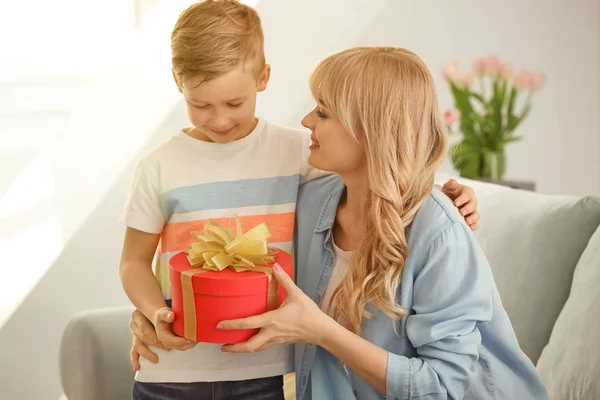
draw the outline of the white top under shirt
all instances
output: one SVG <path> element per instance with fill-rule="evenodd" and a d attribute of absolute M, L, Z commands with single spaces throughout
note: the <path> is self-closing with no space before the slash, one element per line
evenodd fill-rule
<path fill-rule="evenodd" d="M 310 167 L 307 162 L 310 140 L 307 132 L 272 125 L 259 118 L 256 128 L 246 137 L 228 144 L 219 144 L 197 140 L 180 131 L 168 140 L 145 154 L 137 165 L 128 200 L 120 222 L 126 226 L 150 233 L 161 234 L 161 242 L 157 254 L 155 272 L 165 299 L 171 299 L 168 265 L 171 256 L 187 249 L 193 239 L 189 231 L 201 231 L 208 218 L 227 224 L 233 213 L 238 215 L 246 230 L 265 220 L 272 233 L 268 244 L 288 252 L 292 252 L 292 245 L 297 194 L 300 184 L 324 173 Z M 159 355 L 159 363 L 154 364 L 142 358 L 140 371 L 136 373 L 136 380 L 143 382 L 199 382 L 244 380 L 285 374 L 293 371 L 293 346 L 275 346 L 262 352 L 245 354 L 222 353 L 220 344 L 198 343 L 194 348 L 183 352 L 175 350 L 169 352 L 156 348 L 151 348 Z"/>
<path fill-rule="evenodd" d="M 352 257 L 353 251 L 345 251 L 341 249 L 333 241 L 334 253 L 336 257 L 336 262 L 327 288 L 321 304 L 321 310 L 331 316 L 330 308 L 328 306 L 333 293 L 345 277 Z"/>

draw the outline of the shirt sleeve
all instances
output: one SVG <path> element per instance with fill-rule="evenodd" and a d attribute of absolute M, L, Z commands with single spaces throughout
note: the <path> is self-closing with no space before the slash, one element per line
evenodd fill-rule
<path fill-rule="evenodd" d="M 159 187 L 158 170 L 157 166 L 151 166 L 143 157 L 136 166 L 133 179 L 125 208 L 120 218 L 120 222 L 127 226 L 147 233 L 160 234 L 162 231 L 165 223 L 165 219 L 160 198 L 161 193 Z"/>
<path fill-rule="evenodd" d="M 393 353 L 389 354 L 386 386 L 388 399 L 411 399 L 417 397 L 424 400 L 443 399 L 462 399 L 477 377 L 477 363 L 482 339 L 478 326 L 492 319 L 493 301 L 493 282 L 489 265 L 483 253 L 472 234 L 463 223 L 454 223 L 433 241 L 429 248 L 425 264 L 414 280 L 413 313 L 406 319 L 406 331 L 408 338 L 417 351 L 418 357 L 409 358 Z"/>

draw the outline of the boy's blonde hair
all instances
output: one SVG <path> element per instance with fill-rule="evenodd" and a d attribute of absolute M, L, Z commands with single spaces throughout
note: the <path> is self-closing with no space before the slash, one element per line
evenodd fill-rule
<path fill-rule="evenodd" d="M 329 306 L 334 305 L 333 316 L 359 335 L 363 322 L 374 315 L 369 310 L 378 309 L 397 321 L 407 312 L 397 302 L 403 266 L 409 253 L 407 231 L 417 212 L 432 190 L 435 172 L 445 156 L 446 140 L 444 126 L 440 116 L 433 78 L 425 64 L 417 55 L 407 49 L 388 47 L 356 47 L 327 57 L 313 71 L 310 82 L 312 92 L 341 122 L 348 134 L 365 146 L 369 184 L 369 215 L 366 234 L 352 258 L 346 277 L 334 292 Z"/>
<path fill-rule="evenodd" d="M 265 65 L 264 46 L 264 37 L 260 18 L 255 10 L 234 0 L 205 0 L 193 4 L 180 14 L 171 36 L 172 67 L 175 73 L 183 80 L 200 75 L 204 81 L 213 79 L 230 71 L 241 65 L 251 69 L 257 79 L 263 71 Z"/>

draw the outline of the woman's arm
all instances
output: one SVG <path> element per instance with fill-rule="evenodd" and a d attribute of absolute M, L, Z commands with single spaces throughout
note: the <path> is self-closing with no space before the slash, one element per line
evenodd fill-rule
<path fill-rule="evenodd" d="M 493 312 L 493 281 L 489 264 L 471 232 L 461 223 L 455 222 L 435 238 L 423 258 L 427 261 L 416 273 L 413 284 L 412 313 L 406 320 L 406 335 L 417 352 L 418 357 L 409 358 L 390 352 L 387 375 L 387 392 L 389 396 L 402 399 L 409 395 L 414 396 L 418 394 L 427 399 L 462 399 L 477 378 L 477 363 L 480 356 L 481 337 L 479 326 L 491 320 Z M 409 382 L 411 393 L 406 394 Z"/>
<path fill-rule="evenodd" d="M 224 346 L 223 351 L 238 352 L 258 351 L 279 343 L 309 342 L 323 347 L 356 372 L 375 389 L 390 398 L 407 399 L 417 395 L 430 399 L 462 398 L 474 381 L 481 339 L 477 324 L 491 320 L 492 302 L 491 272 L 486 260 L 471 234 L 463 224 L 455 223 L 447 229 L 430 245 L 425 264 L 418 272 L 414 282 L 412 315 L 406 319 L 406 329 L 408 337 L 420 356 L 411 358 L 388 352 L 347 330 L 322 312 L 315 303 L 298 288 L 287 275 L 276 270 L 275 276 L 289 295 L 280 309 L 258 316 L 220 323 L 222 329 L 262 328 L 260 332 L 246 343 Z"/>
<path fill-rule="evenodd" d="M 276 344 L 287 343 L 306 342 L 318 345 L 326 349 L 359 374 L 376 389 L 385 394 L 388 352 L 347 330 L 322 311 L 304 292 L 296 286 L 292 280 L 279 266 L 274 265 L 274 274 L 280 285 L 286 290 L 287 298 L 279 309 L 254 317 L 222 322 L 217 327 L 221 329 L 252 329 L 261 328 L 260 332 L 245 343 L 223 346 L 223 351 L 237 353 L 261 351 Z"/>
<path fill-rule="evenodd" d="M 337 357 L 341 362 L 357 373 L 371 386 L 376 390 L 386 396 L 387 369 L 389 353 L 380 347 L 368 341 L 348 330 L 330 318 L 329 322 L 324 324 L 321 339 L 318 345 Z"/>

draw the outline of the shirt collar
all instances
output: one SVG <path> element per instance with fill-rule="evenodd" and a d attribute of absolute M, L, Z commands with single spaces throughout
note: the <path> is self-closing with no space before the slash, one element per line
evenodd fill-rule
<path fill-rule="evenodd" d="M 345 185 L 343 181 L 340 177 L 331 191 L 330 195 L 326 199 L 321 209 L 315 230 L 315 232 L 322 232 L 331 229 L 335 220 L 338 205 L 345 188 Z"/>

